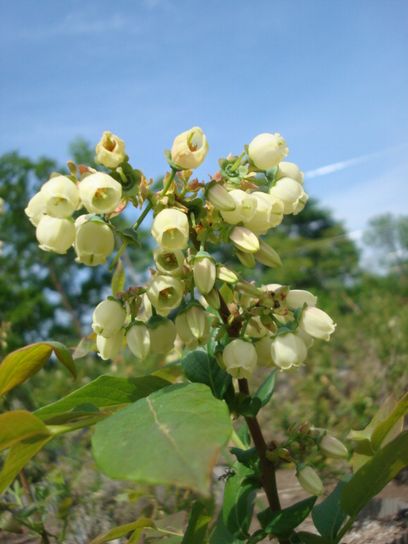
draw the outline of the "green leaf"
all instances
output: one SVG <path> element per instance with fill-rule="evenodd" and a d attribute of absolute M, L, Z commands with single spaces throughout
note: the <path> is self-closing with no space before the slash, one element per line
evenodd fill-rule
<path fill-rule="evenodd" d="M 295 528 L 303 522 L 310 513 L 317 498 L 313 496 L 297 503 L 279 512 L 272 512 L 269 508 L 258 515 L 258 519 L 266 533 L 281 537 L 289 536 Z"/>
<path fill-rule="evenodd" d="M 298 542 L 302 544 L 330 544 L 327 540 L 320 536 L 316 534 L 307 532 L 299 531 L 296 536 L 298 537 Z"/>
<path fill-rule="evenodd" d="M 125 286 L 126 278 L 125 269 L 123 263 L 120 258 L 117 262 L 112 278 L 111 283 L 111 288 L 113 296 L 117 296 L 117 294 L 123 291 Z"/>
<path fill-rule="evenodd" d="M 334 542 L 338 532 L 348 515 L 343 510 L 340 503 L 341 494 L 347 482 L 345 481 L 340 481 L 330 495 L 329 495 L 319 504 L 314 507 L 312 513 L 312 518 L 315 526 L 318 530 L 320 534 L 330 542 Z"/>
<path fill-rule="evenodd" d="M 252 520 L 255 497 L 256 497 L 256 491 L 260 484 L 253 477 L 253 470 L 240 463 L 236 462 L 232 467 L 234 474 L 228 478 L 225 486 L 222 510 L 222 519 L 224 524 L 227 529 L 234 537 L 243 538 L 248 537 L 248 531 Z"/>
<path fill-rule="evenodd" d="M 49 436 L 49 432 L 46 426 L 43 422 L 30 412 L 22 410 L 11 411 L 0 415 L 0 451 L 11 447 L 15 444 L 23 440 L 36 436 Z"/>
<path fill-rule="evenodd" d="M 278 370 L 274 369 L 265 380 L 258 389 L 254 395 L 253 398 L 259 399 L 261 406 L 262 407 L 266 405 L 272 397 L 274 390 L 276 381 L 277 371 Z"/>
<path fill-rule="evenodd" d="M 376 426 L 372 434 L 371 439 L 372 445 L 375 451 L 380 447 L 384 440 L 396 424 L 397 425 L 400 421 L 401 429 L 402 431 L 403 424 L 403 420 L 404 416 L 408 413 L 408 393 L 406 393 L 395 405 L 391 410 L 389 414 Z"/>
<path fill-rule="evenodd" d="M 377 494 L 384 488 L 387 483 L 391 480 L 404 468 L 408 465 L 408 431 L 405 431 L 379 451 L 353 475 L 351 479 L 345 486 L 341 495 L 341 506 L 346 513 L 353 517 Z"/>
<path fill-rule="evenodd" d="M 51 341 L 47 341 L 28 345 L 11 353 L 6 356 L 0 365 L 0 395 L 4 394 L 25 381 L 30 377 L 41 369 L 49 359 L 52 353 L 54 352 L 59 361 L 69 370 L 74 377 L 76 377 L 76 369 L 71 355 L 68 349 L 62 343 Z"/>
<path fill-rule="evenodd" d="M 36 436 L 20 442 L 14 445 L 9 451 L 0 473 L 0 493 L 2 493 L 13 481 L 18 474 L 31 458 L 43 448 L 52 438 L 52 436 Z"/>
<path fill-rule="evenodd" d="M 223 398 L 228 387 L 231 384 L 232 380 L 231 376 L 223 369 L 219 366 L 215 358 L 211 357 L 203 350 L 196 350 L 189 353 L 183 358 L 181 362 L 185 375 L 191 382 L 204 384 L 210 387 L 215 397 L 221 399 Z"/>
<path fill-rule="evenodd" d="M 155 527 L 153 520 L 149 518 L 142 517 L 134 522 L 122 525 L 115 528 L 97 537 L 90 542 L 90 544 L 102 544 L 125 536 L 129 533 L 133 532 L 131 539 L 135 538 L 134 537 L 135 531 L 139 538 L 144 528 L 151 527 Z"/>
<path fill-rule="evenodd" d="M 202 502 L 196 501 L 192 507 L 188 525 L 183 539 L 181 544 L 205 544 L 209 522 L 211 521 L 211 517 L 208 513 L 207 507 Z"/>
<path fill-rule="evenodd" d="M 54 422 L 53 418 L 70 412 L 72 416 L 83 414 L 85 412 L 89 413 L 90 407 L 99 408 L 106 408 L 129 404 L 147 396 L 151 393 L 159 389 L 168 386 L 169 382 L 158 377 L 154 376 L 146 376 L 135 378 L 125 378 L 106 375 L 102 375 L 93 381 L 76 390 L 59 400 L 46 406 L 40 408 L 33 413 L 41 419 L 50 422 Z M 87 406 L 87 410 L 83 409 Z"/>
<path fill-rule="evenodd" d="M 210 544 L 244 544 L 244 542 L 247 542 L 247 539 L 243 540 L 237 537 L 235 537 L 229 532 L 224 523 L 222 517 L 222 511 L 217 519 L 217 520 L 210 538 Z"/>
<path fill-rule="evenodd" d="M 136 247 L 140 247 L 141 245 L 139 240 L 138 233 L 131 227 L 121 230 L 117 229 L 117 232 L 124 242 L 125 242 L 129 245 L 135 246 Z"/>
<path fill-rule="evenodd" d="M 94 457 L 100 469 L 111 478 L 136 481 L 151 484 L 172 484 L 193 489 L 204 495 L 208 495 L 211 477 L 211 471 L 220 449 L 228 440 L 232 431 L 232 427 L 228 409 L 225 403 L 214 398 L 209 388 L 202 384 L 178 384 L 163 388 L 140 400 L 98 423 L 92 441 Z"/>
<path fill-rule="evenodd" d="M 391 396 L 387 398 L 368 425 L 363 430 L 354 430 L 350 431 L 348 438 L 356 442 L 354 450 L 357 454 L 371 456 L 378 450 L 385 440 L 390 441 L 402 431 L 404 415 L 408 412 L 408 392 L 398 401 Z"/>

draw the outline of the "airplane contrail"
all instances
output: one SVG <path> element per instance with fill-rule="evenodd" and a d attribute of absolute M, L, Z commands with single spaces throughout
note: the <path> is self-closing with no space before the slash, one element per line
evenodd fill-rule
<path fill-rule="evenodd" d="M 305 172 L 305 179 L 310 179 L 334 173 L 364 162 L 366 162 L 374 158 L 381 156 L 390 152 L 398 150 L 408 146 L 408 142 L 392 147 L 388 148 L 369 154 L 361 155 L 361 156 L 346 160 L 337 162 L 327 165 Z"/>

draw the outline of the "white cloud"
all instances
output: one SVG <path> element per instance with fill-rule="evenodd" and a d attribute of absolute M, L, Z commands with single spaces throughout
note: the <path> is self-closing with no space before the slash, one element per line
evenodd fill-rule
<path fill-rule="evenodd" d="M 334 173 L 359 164 L 366 162 L 384 155 L 388 153 L 403 149 L 408 146 L 408 143 L 404 143 L 399 145 L 384 149 L 374 153 L 362 155 L 348 160 L 341 161 L 317 168 L 317 169 L 310 170 L 305 173 L 305 178 L 310 179 Z"/>
<path fill-rule="evenodd" d="M 359 231 L 365 228 L 369 219 L 374 216 L 385 213 L 402 214 L 407 214 L 408 182 L 408 163 L 399 165 L 374 179 L 368 179 L 361 182 L 350 187 L 342 186 L 340 190 L 332 193 L 326 196 L 323 203 L 332 209 L 336 217 L 345 221 L 348 228 L 352 231 Z"/>

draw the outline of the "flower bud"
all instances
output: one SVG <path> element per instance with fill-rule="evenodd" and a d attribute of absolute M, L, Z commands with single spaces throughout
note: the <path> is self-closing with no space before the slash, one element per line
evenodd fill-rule
<path fill-rule="evenodd" d="M 206 192 L 206 197 L 211 203 L 215 208 L 221 211 L 230 211 L 235 210 L 236 204 L 233 198 L 230 194 L 221 184 L 217 183 L 212 183 Z"/>
<path fill-rule="evenodd" d="M 271 356 L 276 366 L 277 366 L 283 370 L 287 370 L 293 366 L 298 366 L 303 363 L 307 355 L 307 349 L 302 339 L 292 333 L 289 333 L 277 336 L 273 341 L 271 345 Z"/>
<path fill-rule="evenodd" d="M 173 349 L 177 333 L 176 328 L 173 322 L 166 318 L 158 316 L 153 316 L 147 323 L 150 335 L 150 348 L 152 353 L 163 355 L 166 354 Z"/>
<path fill-rule="evenodd" d="M 166 316 L 170 313 L 171 310 L 177 308 L 180 304 L 184 294 L 184 284 L 179 280 L 172 276 L 156 275 L 150 281 L 146 292 L 152 305 L 153 305 L 159 315 Z"/>
<path fill-rule="evenodd" d="M 315 307 L 306 307 L 302 313 L 299 325 L 302 330 L 314 338 L 321 339 L 326 341 L 330 341 L 330 335 L 334 332 L 336 325 L 328 314 L 321 310 Z"/>
<path fill-rule="evenodd" d="M 284 206 L 283 213 L 286 214 L 291 214 L 297 209 L 301 200 L 305 193 L 301 184 L 291 178 L 285 177 L 278 180 L 269 190 L 269 194 L 281 200 Z"/>
<path fill-rule="evenodd" d="M 271 337 L 265 336 L 253 344 L 256 350 L 258 361 L 258 365 L 262 367 L 274 367 L 274 362 L 271 355 L 271 346 L 273 341 Z"/>
<path fill-rule="evenodd" d="M 329 457 L 336 458 L 348 458 L 348 451 L 344 444 L 336 438 L 330 435 L 326 434 L 321 441 L 319 445 L 321 452 L 325 455 Z"/>
<path fill-rule="evenodd" d="M 250 221 L 256 212 L 257 202 L 253 195 L 246 192 L 240 189 L 235 189 L 229 192 L 229 193 L 235 204 L 235 208 L 231 211 L 221 211 L 221 214 L 224 220 L 229 224 L 234 225 L 241 222 Z"/>
<path fill-rule="evenodd" d="M 205 299 L 210 307 L 211 307 L 217 310 L 220 308 L 220 298 L 218 292 L 214 289 L 213 288 L 210 292 L 204 295 Z"/>
<path fill-rule="evenodd" d="M 257 365 L 257 352 L 252 344 L 241 339 L 234 339 L 223 349 L 222 357 L 224 365 L 228 373 L 235 378 L 249 378 L 253 373 Z"/>
<path fill-rule="evenodd" d="M 231 270 L 226 267 L 221 265 L 217 267 L 217 277 L 218 279 L 227 283 L 236 283 L 239 279 L 237 275 Z"/>
<path fill-rule="evenodd" d="M 138 359 L 143 360 L 146 358 L 150 351 L 150 343 L 151 343 L 149 330 L 145 324 L 141 322 L 135 322 L 128 330 L 126 334 L 126 338 L 127 344 L 130 350 Z"/>
<path fill-rule="evenodd" d="M 278 171 L 275 179 L 280 179 L 286 177 L 296 180 L 298 183 L 303 184 L 304 182 L 304 174 L 295 163 L 283 161 L 279 163 Z"/>
<path fill-rule="evenodd" d="M 262 240 L 260 240 L 260 250 L 254 254 L 255 259 L 262 264 L 274 268 L 282 266 L 282 262 L 279 255 L 269 244 Z"/>
<path fill-rule="evenodd" d="M 230 234 L 230 239 L 238 249 L 245 253 L 255 253 L 259 250 L 260 246 L 259 241 L 256 235 L 247 228 L 238 226 L 234 227 Z"/>
<path fill-rule="evenodd" d="M 216 276 L 216 267 L 213 259 L 209 256 L 203 256 L 197 255 L 194 260 L 193 269 L 194 284 L 200 292 L 201 294 L 206 295 L 211 292 L 215 284 Z"/>
<path fill-rule="evenodd" d="M 107 338 L 112 337 L 120 331 L 124 324 L 126 317 L 126 313 L 121 303 L 115 300 L 107 299 L 98 304 L 95 309 L 92 316 L 92 329 L 97 334 Z"/>
<path fill-rule="evenodd" d="M 184 263 L 184 253 L 180 250 L 176 250 L 172 251 L 162 248 L 156 248 L 153 254 L 154 260 L 156 264 L 157 269 L 163 274 L 179 275 L 182 272 Z"/>
<path fill-rule="evenodd" d="M 76 183 L 67 177 L 60 175 L 52 178 L 43 185 L 40 192 L 43 196 L 46 213 L 52 217 L 65 218 L 71 216 L 73 212 L 77 209 L 80 202 L 79 193 Z"/>
<path fill-rule="evenodd" d="M 308 466 L 306 466 L 297 472 L 297 478 L 299 482 L 303 489 L 312 495 L 320 496 L 323 492 L 323 484 L 320 478 L 314 469 Z"/>
<path fill-rule="evenodd" d="M 28 203 L 28 204 L 24 211 L 31 223 L 35 226 L 37 226 L 41 219 L 46 213 L 46 200 L 44 195 L 40 191 L 33 196 Z"/>
<path fill-rule="evenodd" d="M 124 332 L 121 330 L 114 335 L 108 338 L 97 334 L 96 340 L 96 344 L 99 355 L 103 360 L 114 359 L 122 349 L 123 345 L 124 336 Z"/>
<path fill-rule="evenodd" d="M 77 256 L 76 261 L 89 266 L 96 266 L 105 263 L 107 258 L 114 251 L 114 235 L 109 225 L 101 221 L 89 220 L 89 215 L 84 215 L 77 218 L 75 222 L 76 232 L 74 246 Z"/>
<path fill-rule="evenodd" d="M 289 308 L 293 308 L 294 309 L 303 307 L 304 304 L 307 304 L 307 306 L 316 306 L 317 302 L 317 297 L 310 292 L 305 290 L 295 289 L 289 291 L 286 297 L 286 301 Z"/>
<path fill-rule="evenodd" d="M 181 313 L 176 317 L 175 322 L 177 332 L 184 343 L 191 348 L 207 343 L 210 333 L 210 325 L 207 313 L 204 309 L 197 306 L 193 306 Z"/>
<path fill-rule="evenodd" d="M 168 208 L 159 212 L 154 219 L 151 231 L 153 236 L 158 244 L 163 248 L 169 250 L 181 250 L 187 247 L 189 236 L 189 225 L 187 215 L 181 211 L 175 208 Z"/>
<path fill-rule="evenodd" d="M 194 169 L 201 165 L 205 159 L 208 151 L 208 145 L 206 137 L 201 128 L 197 127 L 195 127 L 180 134 L 174 139 L 171 151 L 171 158 L 173 162 L 182 169 L 189 170 Z"/>
<path fill-rule="evenodd" d="M 278 164 L 288 153 L 288 148 L 285 140 L 279 133 L 271 134 L 266 132 L 255 137 L 250 143 L 248 147 L 248 154 L 250 159 L 258 169 L 266 171 L 278 165 Z"/>
<path fill-rule="evenodd" d="M 269 229 L 275 227 L 281 223 L 283 219 L 284 206 L 281 200 L 272 196 L 272 195 L 258 191 L 251 194 L 256 200 L 256 212 L 250 220 L 244 222 L 244 225 L 258 235 L 262 234 L 266 234 Z"/>
<path fill-rule="evenodd" d="M 256 265 L 256 261 L 254 255 L 249 253 L 245 253 L 241 251 L 237 250 L 236 249 L 235 253 L 238 259 L 242 265 L 248 268 L 254 268 Z"/>
<path fill-rule="evenodd" d="M 39 247 L 43 250 L 61 254 L 65 254 L 72 245 L 75 237 L 75 227 L 73 222 L 71 219 L 61 218 L 56 218 L 46 215 L 44 215 L 40 220 L 37 226 L 36 232 L 36 236 L 39 243 Z"/>
<path fill-rule="evenodd" d="M 106 173 L 98 172 L 86 176 L 79 184 L 79 191 L 80 197 L 84 205 L 90 213 L 105 214 L 112 213 L 118 206 L 122 197 L 122 185 Z"/>
<path fill-rule="evenodd" d="M 101 139 L 96 146 L 96 162 L 97 162 L 108 168 L 114 169 L 124 162 L 126 157 L 125 148 L 125 144 L 123 140 L 109 131 L 104 131 Z"/>

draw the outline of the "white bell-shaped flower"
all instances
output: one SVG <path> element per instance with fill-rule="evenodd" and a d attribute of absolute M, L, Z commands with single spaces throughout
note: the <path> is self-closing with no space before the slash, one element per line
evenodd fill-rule
<path fill-rule="evenodd" d="M 209 256 L 205 256 L 197 255 L 194 259 L 193 267 L 193 271 L 194 283 L 197 288 L 201 294 L 205 295 L 209 294 L 212 290 L 214 286 L 216 279 L 216 274 L 217 272 L 215 263 L 213 258 Z"/>
<path fill-rule="evenodd" d="M 222 357 L 225 368 L 229 374 L 235 378 L 250 378 L 255 370 L 257 365 L 257 353 L 252 343 L 250 343 L 241 339 L 234 339 L 223 349 Z"/>
<path fill-rule="evenodd" d="M 295 289 L 289 291 L 286 297 L 286 302 L 289 308 L 295 309 L 303 307 L 304 304 L 307 304 L 309 306 L 316 306 L 317 302 L 317 297 L 310 292 L 305 290 Z"/>
<path fill-rule="evenodd" d="M 46 200 L 44 194 L 40 191 L 33 196 L 28 203 L 28 204 L 24 211 L 31 223 L 35 226 L 37 226 L 43 216 L 46 215 Z"/>
<path fill-rule="evenodd" d="M 288 155 L 288 148 L 285 139 L 278 133 L 273 134 L 269 133 L 262 133 L 255 137 L 250 143 L 248 147 L 248 154 L 250 159 L 258 169 L 266 171 L 274 167 Z"/>
<path fill-rule="evenodd" d="M 124 336 L 124 332 L 125 331 L 121 330 L 114 335 L 108 338 L 97 334 L 96 340 L 96 344 L 99 355 L 103 360 L 114 359 L 119 353 L 123 347 Z"/>
<path fill-rule="evenodd" d="M 169 319 L 159 316 L 153 316 L 147 323 L 150 335 L 150 348 L 152 353 L 163 355 L 169 353 L 173 348 L 177 333 L 174 323 Z"/>
<path fill-rule="evenodd" d="M 297 478 L 299 482 L 303 489 L 312 495 L 320 496 L 323 492 L 323 484 L 320 478 L 314 469 L 306 465 L 305 467 L 299 470 L 297 474 Z"/>
<path fill-rule="evenodd" d="M 302 185 L 304 182 L 304 174 L 295 163 L 283 161 L 279 163 L 278 171 L 276 175 L 276 179 L 281 179 L 279 178 L 287 177 L 295 180 Z"/>
<path fill-rule="evenodd" d="M 184 294 L 184 286 L 183 282 L 176 278 L 171 276 L 159 275 L 155 275 L 150 281 L 146 292 L 152 305 L 153 305 L 159 315 L 166 316 L 170 313 L 170 311 L 178 307 L 180 304 Z"/>
<path fill-rule="evenodd" d="M 336 325 L 330 316 L 325 312 L 315 307 L 306 307 L 302 313 L 299 325 L 302 330 L 314 338 L 329 341 L 331 334 L 335 331 Z"/>
<path fill-rule="evenodd" d="M 73 222 L 71 219 L 61 218 L 57 218 L 46 215 L 44 215 L 39 222 L 36 229 L 36 236 L 39 243 L 39 247 L 43 250 L 61 254 L 65 254 L 72 245 L 75 238 L 75 227 Z"/>
<path fill-rule="evenodd" d="M 169 250 L 182 250 L 187 247 L 189 236 L 189 225 L 187 215 L 183 212 L 175 208 L 168 208 L 159 212 L 154 219 L 151 231 L 153 236 L 158 244 L 163 248 Z"/>
<path fill-rule="evenodd" d="M 229 193 L 233 200 L 235 205 L 234 209 L 230 211 L 221 211 L 221 215 L 226 222 L 233 225 L 237 224 L 241 222 L 246 222 L 251 220 L 256 212 L 257 206 L 256 198 L 251 194 L 239 189 L 232 189 Z"/>
<path fill-rule="evenodd" d="M 77 256 L 76 261 L 91 266 L 96 266 L 105 263 L 107 258 L 114 251 L 114 235 L 109 225 L 101 221 L 89 220 L 89 216 L 85 215 L 77 218 L 75 222 L 76 232 L 74 246 Z"/>
<path fill-rule="evenodd" d="M 177 276 L 181 274 L 184 264 L 184 253 L 180 250 L 169 250 L 162 248 L 156 248 L 153 253 L 154 260 L 157 268 L 160 273 L 164 274 L 168 274 Z"/>
<path fill-rule="evenodd" d="M 271 346 L 271 356 L 276 366 L 277 366 L 283 370 L 287 370 L 293 366 L 299 366 L 304 362 L 307 356 L 307 349 L 305 344 L 301 338 L 292 333 L 288 333 L 283 335 L 280 335 L 273 339 Z"/>
<path fill-rule="evenodd" d="M 145 324 L 141 322 L 136 322 L 131 325 L 126 334 L 126 341 L 128 346 L 130 350 L 138 359 L 143 360 L 146 358 L 150 351 L 150 347 L 151 343 L 150 334 L 149 330 Z"/>
<path fill-rule="evenodd" d="M 96 161 L 106 167 L 113 169 L 118 167 L 126 159 L 125 144 L 123 140 L 116 135 L 109 131 L 104 131 L 101 139 L 96 146 Z"/>
<path fill-rule="evenodd" d="M 269 194 L 258 191 L 251 194 L 256 200 L 256 209 L 255 213 L 251 219 L 244 222 L 244 225 L 258 235 L 262 234 L 266 234 L 268 230 L 277 226 L 282 222 L 284 207 L 281 200 Z"/>
<path fill-rule="evenodd" d="M 108 338 L 113 336 L 121 330 L 124 324 L 126 317 L 126 313 L 121 303 L 115 300 L 107 299 L 98 304 L 93 312 L 92 321 L 92 329 L 97 334 Z"/>
<path fill-rule="evenodd" d="M 282 201 L 284 206 L 283 213 L 286 214 L 290 214 L 296 211 L 302 205 L 301 201 L 305 194 L 302 185 L 293 179 L 286 177 L 280 179 L 270 188 L 269 193 L 271 195 Z"/>
<path fill-rule="evenodd" d="M 205 159 L 208 151 L 208 147 L 207 138 L 200 127 L 194 127 L 180 134 L 174 139 L 171 150 L 171 158 L 174 163 L 181 168 L 189 170 L 194 169 L 201 165 Z"/>
<path fill-rule="evenodd" d="M 108 214 L 114 212 L 121 200 L 122 196 L 122 185 L 106 173 L 98 172 L 86 176 L 79 184 L 79 191 L 80 197 L 85 207 L 90 213 L 103 214 Z"/>
<path fill-rule="evenodd" d="M 43 196 L 45 204 L 46 213 L 51 216 L 61 218 L 65 218 L 71 216 L 73 212 L 77 209 L 80 202 L 79 190 L 78 189 L 77 184 L 67 177 L 60 175 L 52 178 L 43 185 L 40 192 Z"/>

